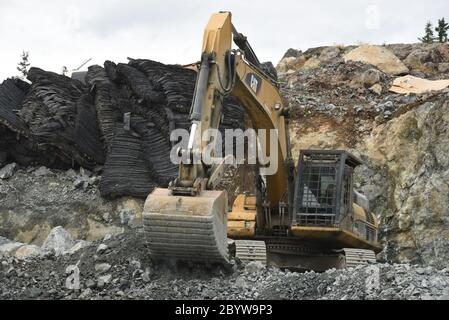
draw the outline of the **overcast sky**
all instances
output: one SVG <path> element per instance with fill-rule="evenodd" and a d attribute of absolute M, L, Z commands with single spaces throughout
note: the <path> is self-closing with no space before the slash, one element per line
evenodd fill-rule
<path fill-rule="evenodd" d="M 102 1 L 86 0 L 61 1 L 57 0 L 0 0 L 0 80 L 17 74 L 16 65 L 23 50 L 29 51 L 31 65 L 60 73 L 63 65 L 73 70 L 86 59 L 92 58 L 91 64 L 101 64 L 107 59 L 117 62 L 126 62 L 127 57 L 151 59 L 166 63 L 189 63 L 199 60 L 203 31 L 211 13 L 223 10 L 232 11 L 234 24 L 239 31 L 247 35 L 259 59 L 263 61 L 271 60 L 276 64 L 287 49 L 291 47 L 303 50 L 319 45 L 370 43 L 403 43 L 416 42 L 422 31 L 427 20 L 435 21 L 445 14 L 449 21 L 449 0 L 374 0 L 370 1 L 352 0 L 327 1 L 323 0 L 278 0 L 274 1 L 240 0 L 221 1 L 215 0 L 164 0 L 160 1 L 146 0 L 106 0 Z"/>

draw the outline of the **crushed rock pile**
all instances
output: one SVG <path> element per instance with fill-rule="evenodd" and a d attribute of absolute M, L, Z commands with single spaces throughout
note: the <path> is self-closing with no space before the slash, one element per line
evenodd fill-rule
<path fill-rule="evenodd" d="M 222 267 L 179 264 L 161 264 L 152 260 L 145 245 L 144 235 L 137 230 L 132 232 L 114 236 L 107 236 L 102 240 L 91 243 L 75 251 L 57 255 L 55 251 L 47 251 L 39 255 L 22 260 L 4 254 L 0 256 L 0 299 L 199 299 L 376 299 L 449 299 L 449 269 L 425 268 L 408 264 L 374 264 L 343 270 L 329 270 L 323 273 L 308 272 L 300 273 L 264 266 L 257 262 L 246 264 L 237 261 L 227 268 Z"/>

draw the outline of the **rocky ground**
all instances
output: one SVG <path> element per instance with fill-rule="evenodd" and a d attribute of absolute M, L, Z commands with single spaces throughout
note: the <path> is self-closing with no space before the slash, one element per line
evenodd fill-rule
<path fill-rule="evenodd" d="M 127 197 L 111 200 L 102 198 L 97 187 L 102 173 L 83 169 L 56 170 L 43 167 L 36 167 L 20 168 L 13 163 L 0 170 L 0 176 L 5 175 L 0 181 L 0 235 L 19 242 L 41 245 L 53 227 L 62 226 L 70 232 L 75 239 L 94 240 L 102 237 L 108 233 L 112 234 L 121 232 L 123 227 L 130 227 L 139 219 L 143 206 L 143 199 Z"/>
<path fill-rule="evenodd" d="M 449 299 L 449 269 L 438 269 L 407 264 L 375 264 L 343 270 L 329 270 L 323 273 L 308 272 L 298 273 L 271 267 L 267 268 L 258 263 L 243 264 L 237 261 L 227 268 L 213 266 L 162 264 L 152 261 L 145 246 L 144 235 L 137 229 L 119 235 L 109 236 L 65 253 L 53 249 L 52 244 L 60 249 L 62 244 L 67 244 L 67 238 L 56 240 L 37 256 L 21 260 L 8 255 L 0 257 L 0 299 L 7 299 L 256 299 Z"/>

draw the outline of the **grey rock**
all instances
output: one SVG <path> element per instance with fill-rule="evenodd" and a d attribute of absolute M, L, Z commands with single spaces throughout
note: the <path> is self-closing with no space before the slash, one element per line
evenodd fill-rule
<path fill-rule="evenodd" d="M 141 263 L 140 261 L 135 259 L 131 259 L 129 262 L 130 266 L 134 269 L 137 270 L 141 268 Z"/>
<path fill-rule="evenodd" d="M 358 113 L 360 113 L 364 111 L 365 110 L 364 106 L 360 105 L 356 105 L 355 107 L 354 105 L 354 111 Z"/>
<path fill-rule="evenodd" d="M 110 274 L 109 274 L 102 276 L 98 277 L 98 282 L 100 282 L 100 281 L 104 283 L 105 284 L 111 283 L 110 282 L 112 278 L 112 275 Z"/>
<path fill-rule="evenodd" d="M 105 283 L 104 280 L 100 279 L 98 279 L 96 284 L 96 288 L 100 289 L 101 290 L 105 287 Z"/>
<path fill-rule="evenodd" d="M 449 72 L 449 62 L 443 62 L 438 64 L 438 72 L 442 73 L 446 73 Z"/>
<path fill-rule="evenodd" d="M 24 245 L 15 250 L 14 255 L 17 259 L 22 260 L 26 260 L 32 258 L 38 257 L 39 256 L 43 253 L 40 247 L 35 245 L 31 245 L 27 244 L 29 245 Z"/>
<path fill-rule="evenodd" d="M 28 298 L 37 298 L 41 296 L 43 292 L 42 289 L 36 287 L 32 287 L 28 289 L 26 289 L 25 293 Z"/>
<path fill-rule="evenodd" d="M 235 286 L 238 288 L 242 289 L 247 287 L 247 284 L 244 277 L 242 276 L 241 276 L 237 278 L 235 282 Z"/>
<path fill-rule="evenodd" d="M 404 61 L 404 63 L 408 66 L 412 68 L 414 68 L 418 67 L 426 62 L 430 57 L 429 52 L 426 50 L 420 49 L 416 49 L 409 54 Z"/>
<path fill-rule="evenodd" d="M 80 175 L 84 177 L 88 177 L 87 178 L 91 176 L 92 174 L 93 173 L 89 170 L 82 167 L 80 169 Z"/>
<path fill-rule="evenodd" d="M 64 254 L 72 255 L 73 254 L 86 247 L 90 246 L 91 244 L 90 242 L 82 240 L 78 240 L 71 248 L 65 251 L 64 250 Z"/>
<path fill-rule="evenodd" d="M 250 261 L 245 267 L 245 271 L 250 273 L 254 273 L 259 272 L 265 269 L 267 267 L 259 261 Z"/>
<path fill-rule="evenodd" d="M 43 250 L 53 251 L 56 255 L 60 255 L 73 247 L 76 243 L 72 237 L 61 225 L 52 229 L 43 244 L 42 247 Z"/>
<path fill-rule="evenodd" d="M 92 294 L 93 293 L 91 289 L 92 288 L 88 288 L 84 290 L 78 297 L 80 299 L 85 299 L 89 298 Z"/>
<path fill-rule="evenodd" d="M 301 52 L 303 51 L 296 49 L 291 48 L 287 50 L 283 57 L 283 58 L 294 57 L 298 57 L 303 53 Z"/>
<path fill-rule="evenodd" d="M 0 253 L 9 254 L 13 254 L 14 252 L 15 251 L 24 245 L 23 243 L 15 242 L 9 242 L 2 245 L 0 245 Z"/>
<path fill-rule="evenodd" d="M 78 175 L 77 174 L 75 171 L 76 170 L 70 169 L 66 171 L 66 175 L 69 177 L 73 179 L 74 178 Z"/>
<path fill-rule="evenodd" d="M 129 288 L 130 286 L 130 281 L 125 278 L 120 278 L 119 281 L 119 287 L 121 290 L 125 290 Z"/>
<path fill-rule="evenodd" d="M 102 263 L 100 264 L 96 264 L 95 267 L 95 271 L 99 272 L 100 273 L 104 273 L 110 270 L 111 269 L 111 265 L 107 263 Z"/>
<path fill-rule="evenodd" d="M 112 235 L 110 234 L 106 234 L 103 238 L 103 240 L 101 241 L 105 242 L 109 241 L 112 237 Z"/>
<path fill-rule="evenodd" d="M 142 278 L 145 283 L 150 282 L 151 269 L 148 266 L 145 270 L 146 271 L 142 274 Z"/>
<path fill-rule="evenodd" d="M 0 179 L 8 179 L 14 175 L 18 168 L 18 165 L 15 163 L 11 163 L 4 166 L 4 167 L 0 169 Z"/>
<path fill-rule="evenodd" d="M 33 175 L 39 177 L 45 176 L 51 174 L 51 171 L 46 167 L 42 166 L 40 167 L 34 171 L 33 170 Z"/>
<path fill-rule="evenodd" d="M 86 287 L 91 289 L 95 287 L 96 285 L 95 281 L 91 279 L 90 279 L 86 281 L 85 284 Z"/>
<path fill-rule="evenodd" d="M 382 72 L 376 69 L 372 68 L 367 70 L 361 75 L 361 79 L 362 83 L 365 87 L 370 87 L 377 83 L 381 80 Z"/>
<path fill-rule="evenodd" d="M 11 243 L 12 241 L 6 238 L 7 237 L 0 236 L 0 246 L 4 244 Z"/>
<path fill-rule="evenodd" d="M 331 111 L 336 109 L 336 106 L 333 104 L 327 104 L 325 107 L 326 110 Z"/>
<path fill-rule="evenodd" d="M 415 270 L 417 274 L 422 275 L 426 273 L 426 272 L 425 268 L 419 267 Z"/>
<path fill-rule="evenodd" d="M 119 214 L 120 218 L 121 224 L 129 226 L 133 226 L 134 222 L 134 217 L 135 215 L 134 210 L 126 209 L 122 209 Z"/>
<path fill-rule="evenodd" d="M 105 252 L 108 248 L 108 246 L 102 243 L 103 244 L 100 244 L 97 248 L 96 252 L 100 254 Z"/>
<path fill-rule="evenodd" d="M 78 189 L 86 189 L 88 186 L 88 182 L 85 180 L 81 178 L 77 178 L 74 182 L 74 187 Z"/>

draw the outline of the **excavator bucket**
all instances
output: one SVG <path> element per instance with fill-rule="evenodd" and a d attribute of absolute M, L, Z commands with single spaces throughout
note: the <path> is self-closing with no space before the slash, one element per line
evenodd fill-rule
<path fill-rule="evenodd" d="M 158 260 L 175 260 L 225 264 L 229 262 L 227 243 L 227 195 L 225 191 L 203 191 L 197 196 L 183 196 L 173 195 L 170 189 L 156 188 L 147 198 L 144 207 L 143 220 L 151 256 Z"/>

